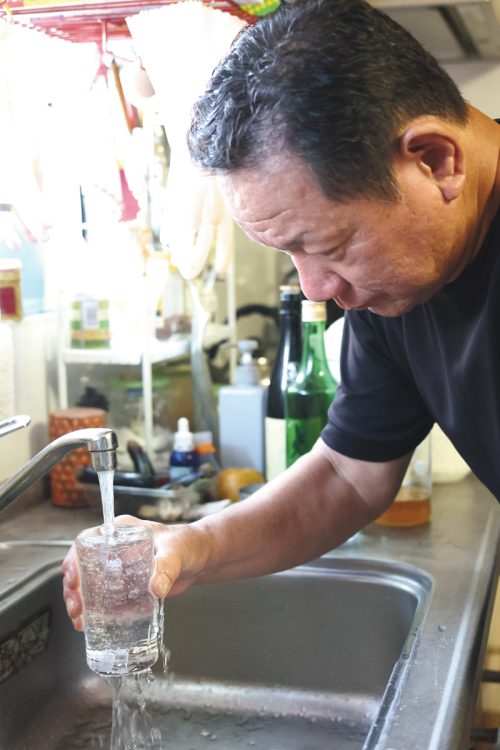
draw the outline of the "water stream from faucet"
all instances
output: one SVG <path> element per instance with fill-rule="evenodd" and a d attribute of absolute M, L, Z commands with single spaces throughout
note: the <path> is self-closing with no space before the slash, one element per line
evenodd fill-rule
<path fill-rule="evenodd" d="M 112 724 L 110 746 L 110 750 L 135 750 L 141 748 L 152 750 L 163 747 L 161 734 L 160 730 L 154 727 L 152 719 L 147 709 L 142 689 L 145 684 L 155 678 L 150 668 L 149 668 L 141 672 L 129 675 L 117 676 L 109 676 L 101 675 L 110 689 L 112 698 Z M 100 469 L 98 475 L 102 502 L 104 534 L 112 537 L 116 530 L 114 508 L 114 470 Z M 159 647 L 160 657 L 163 662 L 163 673 L 167 672 L 169 653 L 164 644 L 163 635 L 163 603 L 160 601 L 159 622 Z M 132 702 L 125 700 L 122 695 L 123 680 L 134 682 L 136 689 L 132 697 Z"/>
<path fill-rule="evenodd" d="M 108 470 L 101 470 L 97 472 L 100 488 L 103 513 L 104 529 L 106 536 L 110 536 L 114 534 L 115 528 L 114 501 L 114 489 L 113 485 L 114 477 L 114 469 Z"/>

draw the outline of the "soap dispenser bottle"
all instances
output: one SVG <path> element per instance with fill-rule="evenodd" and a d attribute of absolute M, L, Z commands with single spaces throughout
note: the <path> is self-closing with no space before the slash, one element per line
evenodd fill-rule
<path fill-rule="evenodd" d="M 223 386 L 219 392 L 219 431 L 221 464 L 223 468 L 234 467 L 254 468 L 263 474 L 265 466 L 264 429 L 267 400 L 267 389 L 259 383 L 259 369 L 251 354 L 257 347 L 255 340 L 242 340 L 237 343 L 240 354 L 240 361 L 236 368 L 234 383 L 228 386 Z"/>
<path fill-rule="evenodd" d="M 200 462 L 199 454 L 195 446 L 194 436 L 190 429 L 188 418 L 182 417 L 178 421 L 177 430 L 174 436 L 173 449 L 170 455 L 169 468 L 170 482 L 178 482 L 186 475 L 190 473 L 199 466 Z"/>

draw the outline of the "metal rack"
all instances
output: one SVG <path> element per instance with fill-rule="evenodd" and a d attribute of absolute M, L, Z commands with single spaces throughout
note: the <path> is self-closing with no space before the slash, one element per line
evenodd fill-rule
<path fill-rule="evenodd" d="M 52 36 L 74 42 L 92 42 L 101 43 L 103 39 L 129 39 L 130 35 L 125 18 L 143 11 L 157 8 L 177 2 L 179 0 L 90 0 L 78 2 L 71 0 L 60 0 L 45 3 L 32 0 L 0 0 L 0 9 L 8 9 L 13 21 L 42 31 Z M 213 8 L 230 13 L 250 23 L 255 22 L 256 16 L 248 12 L 234 0 L 200 0 L 205 4 Z"/>

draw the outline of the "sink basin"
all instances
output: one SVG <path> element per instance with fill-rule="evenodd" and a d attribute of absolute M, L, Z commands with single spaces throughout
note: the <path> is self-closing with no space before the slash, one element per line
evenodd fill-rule
<path fill-rule="evenodd" d="M 154 669 L 155 680 L 142 687 L 148 712 L 162 741 L 154 747 L 176 750 L 200 750 L 210 745 L 218 750 L 238 750 L 249 747 L 264 750 L 347 750 L 383 747 L 384 728 L 389 723 L 408 668 L 432 586 L 431 580 L 416 568 L 383 561 L 336 558 L 332 555 L 293 570 L 248 581 L 201 586 L 165 603 L 165 643 L 171 654 L 167 675 L 158 663 Z M 0 750 L 72 750 L 76 748 L 110 748 L 111 693 L 106 683 L 86 667 L 83 635 L 73 630 L 62 603 L 60 566 L 52 564 L 0 601 Z"/>

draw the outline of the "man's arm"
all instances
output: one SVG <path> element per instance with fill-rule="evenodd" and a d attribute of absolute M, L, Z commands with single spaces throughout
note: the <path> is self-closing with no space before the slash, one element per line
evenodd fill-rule
<path fill-rule="evenodd" d="M 195 525 L 208 540 L 207 553 L 202 568 L 194 577 L 195 583 L 249 577 L 288 568 L 315 558 L 342 543 L 357 531 L 376 518 L 388 507 L 396 495 L 409 462 L 410 455 L 388 462 L 378 463 L 355 460 L 342 455 L 329 448 L 320 440 L 310 453 L 300 459 L 283 474 L 252 495 L 249 500 L 236 504 L 223 513 L 206 518 Z"/>
<path fill-rule="evenodd" d="M 389 506 L 400 487 L 410 456 L 382 463 L 355 460 L 335 452 L 319 440 L 311 452 L 304 456 L 285 472 L 258 491 L 251 498 L 192 524 L 172 526 L 125 517 L 117 519 L 122 523 L 144 523 L 155 531 L 156 559 L 155 572 L 151 580 L 151 590 L 162 598 L 183 591 L 193 584 L 251 577 L 288 568 L 315 558 L 340 544 L 377 517 Z M 65 573 L 64 589 L 68 612 L 77 628 L 81 628 L 81 603 L 78 574 L 74 554 L 71 550 L 63 566 Z"/>

